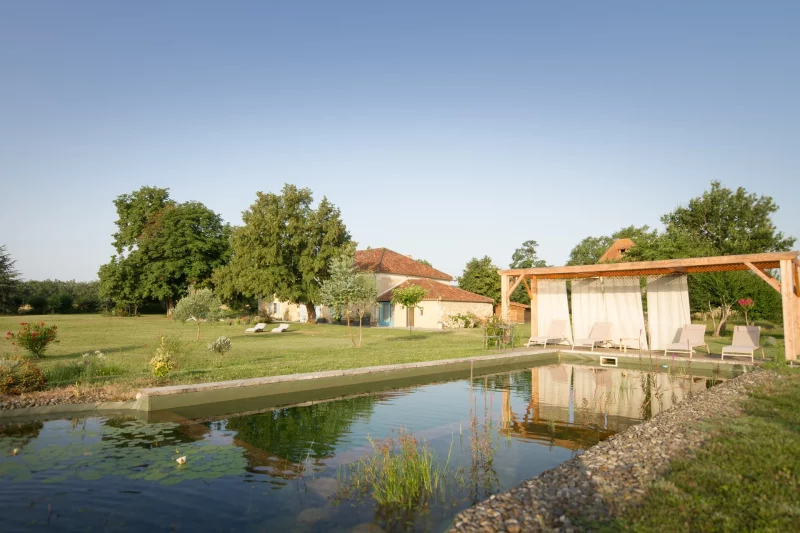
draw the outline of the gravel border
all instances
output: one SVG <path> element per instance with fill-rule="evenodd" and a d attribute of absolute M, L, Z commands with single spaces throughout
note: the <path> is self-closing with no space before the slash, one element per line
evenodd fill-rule
<path fill-rule="evenodd" d="M 713 418 L 736 416 L 749 389 L 779 377 L 775 372 L 756 371 L 741 375 L 700 393 L 651 419 L 599 443 L 581 455 L 539 475 L 504 493 L 495 496 L 462 512 L 455 518 L 451 533 L 473 533 L 537 531 L 584 531 L 588 523 L 610 519 L 623 509 L 641 502 L 647 485 L 666 471 L 671 460 L 691 456 L 710 435 L 702 430 L 699 423 Z"/>

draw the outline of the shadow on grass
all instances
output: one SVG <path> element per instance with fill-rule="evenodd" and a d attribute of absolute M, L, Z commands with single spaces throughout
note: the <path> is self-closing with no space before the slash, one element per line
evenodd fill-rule
<path fill-rule="evenodd" d="M 81 357 L 86 353 L 94 353 L 95 351 L 99 351 L 106 355 L 107 357 L 124 352 L 129 352 L 146 348 L 142 345 L 132 345 L 115 348 L 102 348 L 104 347 L 61 355 L 51 355 L 45 354 L 39 359 L 31 357 L 31 360 L 43 362 L 44 361 L 60 361 L 73 359 Z"/>
<path fill-rule="evenodd" d="M 390 342 L 409 342 L 417 340 L 421 341 L 430 338 L 430 335 L 426 333 L 415 334 L 402 336 L 390 337 L 384 340 Z"/>

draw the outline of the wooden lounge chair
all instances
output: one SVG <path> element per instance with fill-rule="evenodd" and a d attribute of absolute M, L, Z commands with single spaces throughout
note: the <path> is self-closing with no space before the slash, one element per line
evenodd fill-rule
<path fill-rule="evenodd" d="M 289 324 L 283 323 L 280 324 L 280 325 L 270 331 L 272 333 L 281 333 L 289 329 Z"/>
<path fill-rule="evenodd" d="M 667 352 L 680 353 L 688 353 L 691 360 L 695 347 L 704 346 L 710 355 L 710 349 L 704 338 L 706 326 L 703 324 L 686 324 L 681 330 L 679 341 L 675 343 L 668 344 L 663 352 L 666 357 Z"/>
<path fill-rule="evenodd" d="M 254 326 L 245 330 L 245 333 L 254 333 L 263 332 L 267 324 L 265 323 L 259 323 Z"/>
<path fill-rule="evenodd" d="M 732 356 L 750 356 L 752 363 L 754 360 L 754 354 L 755 350 L 761 349 L 762 353 L 762 358 L 765 358 L 764 348 L 760 346 L 760 327 L 756 326 L 735 326 L 731 345 L 723 347 L 720 359 L 724 360 L 725 355 Z"/>
<path fill-rule="evenodd" d="M 568 322 L 565 320 L 553 320 L 550 324 L 546 335 L 535 336 L 531 336 L 526 346 L 535 346 L 540 344 L 546 347 L 548 341 L 552 344 L 557 344 L 566 340 L 568 341 L 567 330 L 568 332 Z"/>
<path fill-rule="evenodd" d="M 594 351 L 595 346 L 614 342 L 611 331 L 612 327 L 612 323 L 608 322 L 596 322 L 592 327 L 588 339 L 575 339 L 572 349 L 574 350 L 576 346 L 585 347 L 591 347 L 591 351 Z"/>

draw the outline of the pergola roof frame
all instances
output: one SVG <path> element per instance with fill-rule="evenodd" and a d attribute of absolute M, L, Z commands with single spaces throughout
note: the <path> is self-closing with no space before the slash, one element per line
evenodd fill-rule
<path fill-rule="evenodd" d="M 798 251 L 766 253 L 636 262 L 604 263 L 589 265 L 498 270 L 501 277 L 501 315 L 504 320 L 508 319 L 510 296 L 519 285 L 523 284 L 531 299 L 532 336 L 537 334 L 537 283 L 539 279 L 578 279 L 592 277 L 602 277 L 667 275 L 676 273 L 687 274 L 709 272 L 752 271 L 781 294 L 783 307 L 784 339 L 787 360 L 796 360 L 800 352 L 800 260 Z M 766 269 L 781 269 L 780 281 L 769 274 Z"/>

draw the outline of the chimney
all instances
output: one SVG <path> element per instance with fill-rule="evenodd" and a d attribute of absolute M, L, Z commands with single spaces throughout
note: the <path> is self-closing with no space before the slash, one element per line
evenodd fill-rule
<path fill-rule="evenodd" d="M 409 255 L 406 256 L 410 259 L 413 259 L 413 256 L 409 254 Z"/>

